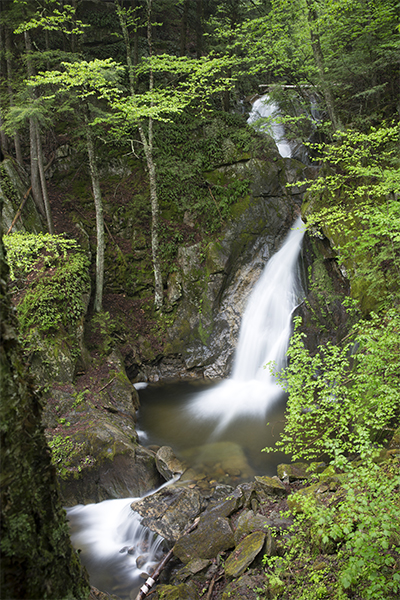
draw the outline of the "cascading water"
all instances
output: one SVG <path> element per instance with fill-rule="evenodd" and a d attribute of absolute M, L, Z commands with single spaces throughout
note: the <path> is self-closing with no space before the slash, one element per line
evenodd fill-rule
<path fill-rule="evenodd" d="M 216 421 L 214 437 L 224 430 L 231 421 L 243 416 L 264 417 L 270 407 L 282 391 L 267 365 L 272 364 L 279 370 L 284 364 L 286 351 L 290 335 L 292 314 L 301 296 L 301 286 L 298 271 L 298 258 L 305 229 L 299 216 L 281 249 L 269 261 L 251 295 L 243 318 L 231 377 L 212 389 L 199 394 L 189 405 L 188 410 L 192 418 Z"/>
<path fill-rule="evenodd" d="M 97 504 L 81 505 L 66 509 L 71 531 L 71 540 L 74 547 L 81 550 L 81 559 L 90 574 L 90 583 L 101 590 L 116 594 L 122 599 L 135 598 L 138 590 L 144 581 L 140 578 L 141 572 L 150 572 L 159 561 L 162 556 L 160 549 L 163 539 L 141 525 L 141 519 L 138 514 L 133 512 L 130 505 L 136 498 L 126 498 L 117 500 L 107 500 Z"/>
<path fill-rule="evenodd" d="M 248 120 L 248 124 L 253 124 L 260 130 L 271 134 L 274 139 L 280 154 L 283 158 L 291 158 L 291 149 L 289 144 L 285 138 L 285 132 L 283 124 L 279 122 L 280 111 L 278 106 L 275 102 L 271 101 L 269 95 L 266 94 L 254 101 Z M 267 122 L 261 123 L 261 119 L 268 120 Z"/>
<path fill-rule="evenodd" d="M 271 362 L 278 369 L 283 366 L 291 328 L 291 316 L 301 297 L 301 287 L 297 267 L 304 227 L 299 217 L 280 251 L 271 258 L 250 297 L 243 319 L 232 374 L 229 379 L 208 391 L 195 393 L 183 408 L 177 407 L 176 412 L 162 401 L 161 422 L 168 439 L 163 439 L 164 433 L 160 433 L 155 443 L 175 445 L 174 432 L 184 432 L 186 449 L 203 443 L 202 450 L 195 446 L 194 454 L 202 472 L 207 472 L 206 464 L 215 463 L 209 472 L 210 478 L 233 484 L 250 477 L 257 471 L 265 474 L 274 464 L 264 463 L 257 468 L 257 458 L 263 445 L 275 442 L 266 437 L 265 414 L 271 417 L 277 400 L 283 393 L 267 366 Z M 133 499 L 124 498 L 67 509 L 73 545 L 81 550 L 81 557 L 90 574 L 91 584 L 102 590 L 117 594 L 123 600 L 134 599 L 142 582 L 140 574 L 149 570 L 160 557 L 161 538 L 142 526 L 140 517 L 130 509 Z M 276 113 L 277 107 L 268 103 L 264 97 L 255 102 L 249 122 Z M 290 156 L 290 146 L 282 140 L 283 127 L 275 122 L 272 133 L 282 156 Z M 206 444 L 211 439 L 234 440 L 235 444 Z M 236 454 L 232 468 L 232 454 L 242 447 L 243 457 Z M 251 457 L 254 461 L 250 467 L 245 461 Z M 149 421 L 154 425 L 155 419 L 153 413 Z M 213 424 L 211 429 L 204 424 L 209 421 Z"/>

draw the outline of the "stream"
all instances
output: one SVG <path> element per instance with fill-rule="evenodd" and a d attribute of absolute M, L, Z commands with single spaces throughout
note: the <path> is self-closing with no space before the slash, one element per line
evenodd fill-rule
<path fill-rule="evenodd" d="M 141 405 L 138 424 L 141 445 L 171 446 L 177 455 L 202 477 L 233 486 L 252 479 L 256 475 L 274 475 L 278 464 L 284 459 L 284 455 L 263 453 L 261 448 L 274 445 L 283 426 L 285 395 L 268 365 L 274 365 L 278 371 L 285 365 L 285 355 L 291 332 L 292 315 L 303 296 L 299 273 L 299 258 L 304 229 L 301 219 L 297 218 L 282 247 L 268 262 L 249 299 L 243 318 L 231 376 L 218 384 L 183 382 L 171 384 L 152 384 L 139 390 Z M 151 571 L 162 555 L 162 539 L 140 524 L 140 517 L 129 508 L 133 497 L 87 505 L 80 505 L 67 509 L 73 546 L 81 551 L 80 556 L 90 575 L 91 584 L 102 590 L 116 594 L 123 600 L 134 600 L 143 581 L 142 574 Z M 254 103 L 253 110 L 265 117 L 265 110 L 271 110 L 265 97 Z M 279 151 L 290 157 L 290 149 L 278 145 Z"/>

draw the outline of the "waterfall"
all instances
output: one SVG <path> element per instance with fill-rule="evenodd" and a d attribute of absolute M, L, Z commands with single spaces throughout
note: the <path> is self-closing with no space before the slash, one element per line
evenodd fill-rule
<path fill-rule="evenodd" d="M 71 532 L 71 540 L 74 547 L 81 550 L 81 558 L 84 565 L 89 571 L 91 584 L 101 590 L 116 594 L 121 598 L 129 599 L 133 591 L 138 589 L 144 583 L 140 576 L 142 572 L 150 572 L 156 566 L 163 554 L 160 550 L 163 539 L 141 525 L 141 517 L 131 509 L 130 505 L 136 498 L 125 498 L 116 500 L 106 500 L 97 504 L 79 505 L 67 509 L 67 513 Z"/>
<path fill-rule="evenodd" d="M 248 120 L 248 124 L 254 124 L 256 128 L 270 134 L 274 139 L 280 154 L 283 158 L 291 158 L 291 149 L 289 144 L 285 138 L 285 132 L 283 124 L 279 122 L 280 111 L 278 106 L 275 102 L 271 101 L 268 94 L 266 94 L 256 100 L 253 104 Z M 268 120 L 260 125 L 260 119 Z"/>
<path fill-rule="evenodd" d="M 249 415 L 255 418 L 263 418 L 276 399 L 281 396 L 282 391 L 267 365 L 272 363 L 278 370 L 285 365 L 285 355 L 290 338 L 292 314 L 299 302 L 302 293 L 298 270 L 298 261 L 304 229 L 300 216 L 294 224 L 292 229 L 282 247 L 268 262 L 248 301 L 243 318 L 231 377 L 212 389 L 201 393 L 189 404 L 188 409 L 192 418 L 216 421 L 215 435 L 221 433 L 232 420 Z"/>

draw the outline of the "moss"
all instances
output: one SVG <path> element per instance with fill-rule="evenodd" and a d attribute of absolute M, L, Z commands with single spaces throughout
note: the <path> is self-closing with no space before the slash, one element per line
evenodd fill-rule
<path fill-rule="evenodd" d="M 77 556 L 70 543 L 67 520 L 58 495 L 58 488 L 41 424 L 41 400 L 35 391 L 22 359 L 5 284 L 7 274 L 2 245 L 0 240 L 0 318 L 3 344 L 0 352 L 1 388 L 1 456 L 2 474 L 1 497 L 1 596 L 5 598 L 35 598 L 61 600 L 83 600 L 88 598 L 90 589 L 87 578 Z"/>

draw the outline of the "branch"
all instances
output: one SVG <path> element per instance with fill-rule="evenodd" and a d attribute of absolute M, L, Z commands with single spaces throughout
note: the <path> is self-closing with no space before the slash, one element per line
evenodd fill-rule
<path fill-rule="evenodd" d="M 169 561 L 173 555 L 173 547 L 165 556 L 159 564 L 153 573 L 152 576 L 147 579 L 145 583 L 141 588 L 137 596 L 136 595 L 136 600 L 143 600 L 148 594 L 151 588 L 155 583 L 161 572 Z M 194 522 L 185 529 L 181 535 L 180 538 L 186 535 L 192 531 L 197 527 L 200 517 L 197 517 Z"/>
<path fill-rule="evenodd" d="M 32 189 L 31 185 L 24 196 L 20 206 L 6 234 L 7 236 L 11 232 L 15 224 L 18 220 L 21 214 L 27 200 Z M 53 155 L 49 162 L 46 166 L 44 170 L 46 172 L 52 163 L 55 157 L 55 153 Z"/>

